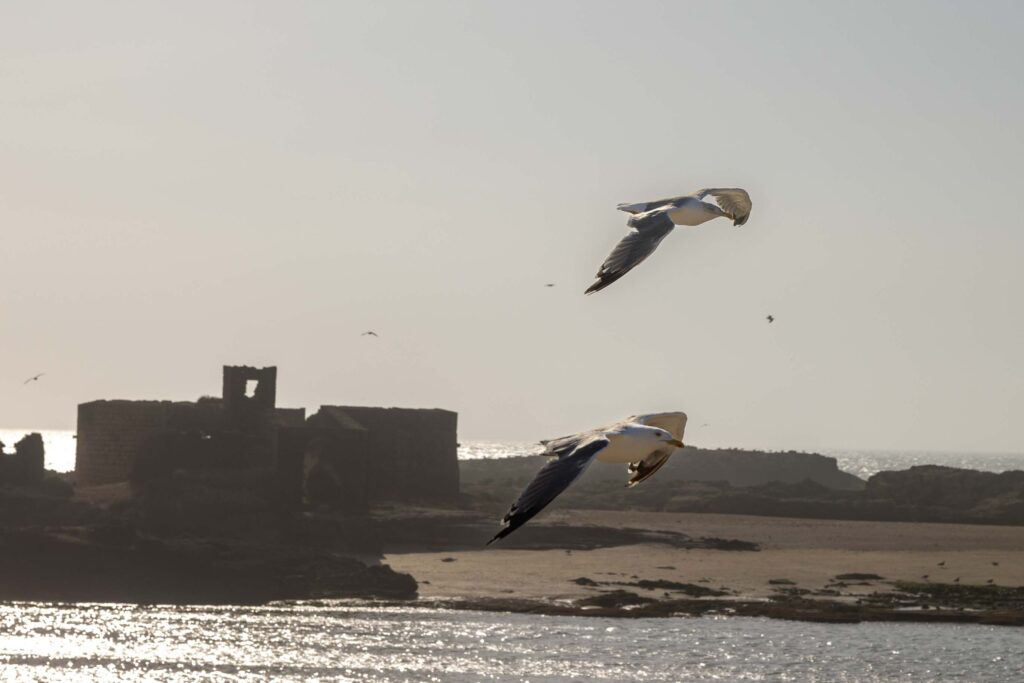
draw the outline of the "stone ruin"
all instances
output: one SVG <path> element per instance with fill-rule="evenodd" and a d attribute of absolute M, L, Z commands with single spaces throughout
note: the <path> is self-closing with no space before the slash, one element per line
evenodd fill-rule
<path fill-rule="evenodd" d="M 240 497 L 238 489 L 258 490 L 279 509 L 299 509 L 306 506 L 361 513 L 373 504 L 385 502 L 455 503 L 459 492 L 457 452 L 457 414 L 447 410 L 324 406 L 306 420 L 305 409 L 276 407 L 277 367 L 224 366 L 222 397 L 204 397 L 194 402 L 102 400 L 79 404 L 75 476 L 79 487 L 130 481 L 134 484 L 175 481 L 178 494 L 172 505 L 185 506 L 190 489 L 218 481 L 217 498 Z"/>
<path fill-rule="evenodd" d="M 44 445 L 41 435 L 35 432 L 26 435 L 14 444 L 15 453 L 4 453 L 4 444 L 0 441 L 0 484 L 21 485 L 35 484 L 42 481 L 45 473 L 44 466 Z"/>

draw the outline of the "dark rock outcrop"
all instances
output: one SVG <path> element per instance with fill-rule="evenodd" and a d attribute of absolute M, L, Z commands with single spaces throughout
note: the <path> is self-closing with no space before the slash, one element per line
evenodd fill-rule
<path fill-rule="evenodd" d="M 0 600 L 84 601 L 183 604 L 260 604 L 275 600 L 325 598 L 367 598 L 414 599 L 417 594 L 417 582 L 409 575 L 398 573 L 385 566 L 368 566 L 357 560 L 321 551 L 297 547 L 255 545 L 209 540 L 164 540 L 137 534 L 131 527 L 114 525 L 109 527 L 40 529 L 0 531 Z"/>
<path fill-rule="evenodd" d="M 865 491 L 866 499 L 890 505 L 898 515 L 909 521 L 964 522 L 1011 524 L 1024 524 L 1024 471 L 1011 471 L 996 473 L 930 465 L 913 467 L 908 470 L 878 473 L 869 479 Z"/>
<path fill-rule="evenodd" d="M 558 497 L 555 507 L 739 514 L 828 519 L 1000 524 L 1024 524 L 1024 472 L 1013 471 L 1000 474 L 934 466 L 915 467 L 904 471 L 878 473 L 862 488 L 834 488 L 809 478 L 798 481 L 772 481 L 738 487 L 728 481 L 698 481 L 682 475 L 689 469 L 685 453 L 675 456 L 658 474 L 632 490 L 624 488 L 625 471 L 612 467 L 594 467 Z M 546 460 L 541 456 L 463 462 L 462 481 L 467 504 L 499 517 Z M 763 454 L 761 460 L 742 454 L 722 462 L 731 462 L 736 470 L 716 472 L 739 482 L 751 482 L 760 477 L 770 477 L 772 470 L 766 463 L 790 461 L 792 454 Z M 829 472 L 834 463 L 823 465 L 824 457 L 809 459 L 820 472 Z M 706 462 L 710 457 L 701 452 L 697 459 Z M 793 477 L 798 469 L 788 469 Z"/>

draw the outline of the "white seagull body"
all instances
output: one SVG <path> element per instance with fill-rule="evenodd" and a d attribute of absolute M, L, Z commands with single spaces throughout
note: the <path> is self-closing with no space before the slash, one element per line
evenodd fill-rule
<path fill-rule="evenodd" d="M 634 416 L 605 427 L 551 440 L 540 442 L 546 447 L 544 455 L 555 457 L 540 470 L 502 519 L 503 528 L 487 543 L 492 543 L 506 536 L 524 524 L 550 503 L 586 470 L 594 460 L 611 463 L 627 464 L 631 476 L 626 485 L 632 487 L 649 477 L 663 465 L 677 448 L 683 447 L 682 439 L 687 417 L 682 411 Z"/>
<path fill-rule="evenodd" d="M 632 214 L 627 224 L 631 229 L 608 256 L 595 276 L 596 280 L 584 293 L 588 294 L 599 291 L 614 282 L 653 253 L 664 238 L 678 225 L 692 227 L 722 216 L 732 219 L 735 226 L 743 225 L 748 220 L 752 206 L 748 192 L 739 188 L 706 188 L 692 194 L 646 202 L 617 205 L 619 210 Z M 718 203 L 703 200 L 709 196 Z"/>

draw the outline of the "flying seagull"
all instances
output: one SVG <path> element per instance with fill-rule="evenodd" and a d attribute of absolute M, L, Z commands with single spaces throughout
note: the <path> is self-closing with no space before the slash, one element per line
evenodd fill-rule
<path fill-rule="evenodd" d="M 375 332 L 371 330 L 372 331 L 367 331 L 362 333 L 361 336 L 370 336 L 379 337 L 379 335 Z"/>
<path fill-rule="evenodd" d="M 675 225 L 696 226 L 715 218 L 722 216 L 732 219 L 736 227 L 745 224 L 749 217 L 752 205 L 748 193 L 741 188 L 707 188 L 689 195 L 633 204 L 618 204 L 617 209 L 632 214 L 627 224 L 631 229 L 612 251 L 598 270 L 595 281 L 584 293 L 589 294 L 605 288 L 620 278 L 652 254 L 661 242 L 673 229 Z M 710 195 L 718 204 L 703 200 Z"/>
<path fill-rule="evenodd" d="M 488 542 L 488 545 L 506 536 L 524 524 L 550 503 L 572 483 L 595 460 L 613 463 L 627 463 L 630 476 L 626 486 L 632 487 L 654 474 L 668 459 L 676 449 L 683 447 L 682 438 L 687 418 L 681 411 L 634 416 L 605 427 L 541 442 L 546 447 L 544 454 L 553 457 L 536 475 L 502 519 L 503 528 Z"/>
<path fill-rule="evenodd" d="M 773 323 L 775 318 L 774 317 L 773 315 L 768 315 L 767 314 L 766 319 L 769 323 L 769 324 Z"/>
<path fill-rule="evenodd" d="M 27 384 L 30 382 L 40 380 L 38 379 L 47 373 L 43 372 L 36 375 L 27 379 L 23 382 L 23 384 Z"/>

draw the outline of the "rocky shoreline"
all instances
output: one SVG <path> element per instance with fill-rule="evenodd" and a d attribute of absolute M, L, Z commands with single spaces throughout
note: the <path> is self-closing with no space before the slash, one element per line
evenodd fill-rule
<path fill-rule="evenodd" d="M 11 464 L 7 482 L 0 481 L 0 600 L 252 605 L 278 601 L 352 599 L 402 601 L 444 608 L 626 618 L 714 614 L 841 622 L 892 620 L 1024 625 L 1024 557 L 1024 472 L 989 473 L 931 467 L 882 473 L 865 482 L 839 471 L 833 459 L 815 454 L 686 451 L 640 488 L 624 489 L 618 468 L 596 468 L 533 522 L 495 546 L 484 548 L 505 508 L 543 461 L 534 457 L 461 462 L 462 492 L 457 505 L 426 507 L 395 503 L 356 513 L 310 505 L 300 508 L 281 506 L 266 483 L 275 473 L 258 469 L 182 471 L 158 480 L 79 488 L 67 476 L 35 468 L 29 478 Z M 874 580 L 843 581 L 850 567 L 873 569 Z M 950 577 L 930 567 L 944 566 L 948 552 Z"/>
<path fill-rule="evenodd" d="M 1010 607 L 977 608 L 969 606 L 973 601 L 944 601 L 938 606 L 928 599 L 921 600 L 899 590 L 889 593 L 889 601 L 908 604 L 893 607 L 876 604 L 854 604 L 829 600 L 795 599 L 783 601 L 765 601 L 682 598 L 638 601 L 636 594 L 626 592 L 607 599 L 574 603 L 502 598 L 453 599 L 428 602 L 431 607 L 462 610 L 518 613 L 539 615 L 617 618 L 658 618 L 710 616 L 753 617 L 825 623 L 855 623 L 881 621 L 924 623 L 953 623 L 1010 626 L 1024 626 L 1024 607 L 1019 602 Z"/>

